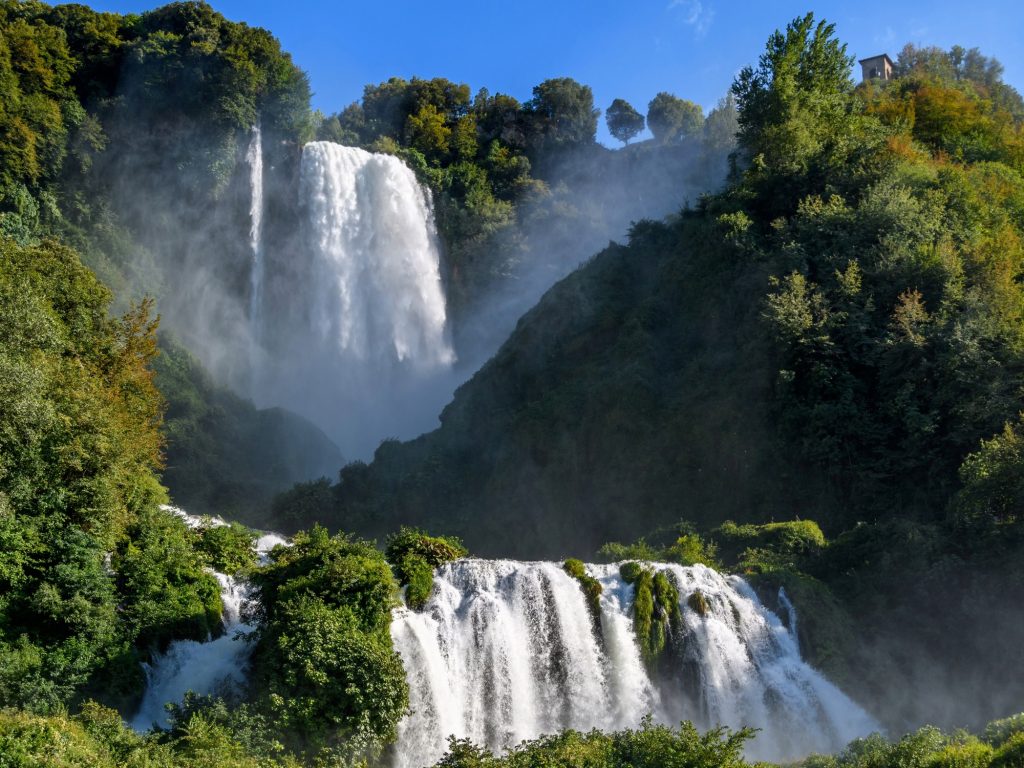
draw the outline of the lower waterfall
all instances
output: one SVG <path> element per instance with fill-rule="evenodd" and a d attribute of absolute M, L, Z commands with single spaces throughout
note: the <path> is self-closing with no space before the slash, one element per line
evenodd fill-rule
<path fill-rule="evenodd" d="M 656 680 L 645 670 L 631 624 L 632 587 L 620 577 L 617 565 L 589 565 L 588 572 L 603 584 L 599 632 L 595 629 L 581 586 L 556 563 L 475 560 L 470 558 L 439 568 L 432 597 L 421 613 L 398 609 L 390 632 L 405 663 L 410 686 L 410 714 L 401 722 L 393 759 L 396 768 L 428 765 L 443 755 L 449 733 L 501 751 L 527 739 L 569 728 L 611 730 L 636 727 L 648 712 L 656 721 L 675 724 L 686 718 L 702 728 L 751 726 L 761 730 L 746 749 L 751 760 L 791 760 L 815 752 L 830 752 L 879 728 L 870 716 L 800 658 L 794 637 L 741 578 L 724 576 L 703 566 L 663 565 L 679 590 L 683 621 L 679 674 Z M 701 616 L 686 601 L 699 588 L 709 607 Z"/>
<path fill-rule="evenodd" d="M 618 565 L 586 565 L 587 572 L 602 584 L 599 618 L 593 614 L 579 583 L 556 562 L 462 559 L 437 569 L 432 595 L 422 611 L 394 608 L 390 630 L 396 650 L 403 660 L 410 689 L 410 711 L 400 723 L 390 760 L 395 768 L 417 768 L 435 763 L 446 752 L 448 735 L 467 738 L 498 753 L 523 741 L 570 728 L 612 730 L 638 727 L 645 715 L 673 726 L 686 719 L 703 729 L 720 726 L 759 728 L 745 755 L 752 760 L 786 761 L 839 750 L 852 740 L 878 730 L 878 722 L 800 658 L 796 639 L 780 618 L 763 606 L 750 586 L 740 577 L 723 575 L 706 567 L 652 564 L 667 574 L 679 592 L 681 618 L 668 671 L 652 674 L 643 662 L 632 623 L 633 587 L 621 577 Z M 138 730 L 167 725 L 166 702 L 181 702 L 187 692 L 214 693 L 222 682 L 244 683 L 250 646 L 243 638 L 253 630 L 241 620 L 248 586 L 220 573 L 216 575 L 223 590 L 225 633 L 207 642 L 176 641 L 147 667 L 148 687 L 132 726 Z M 287 540 L 270 533 L 256 543 L 261 556 Z M 690 605 L 690 597 L 699 590 L 707 610 L 698 611 Z M 171 507 L 167 509 L 195 527 L 201 520 Z M 795 626 L 796 611 L 788 606 L 790 626 Z"/>

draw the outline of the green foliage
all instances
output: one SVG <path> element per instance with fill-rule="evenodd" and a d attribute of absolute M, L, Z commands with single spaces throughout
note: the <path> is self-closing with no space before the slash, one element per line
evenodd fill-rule
<path fill-rule="evenodd" d="M 466 556 L 468 552 L 457 537 L 433 537 L 416 528 L 402 527 L 398 532 L 388 537 L 385 550 L 385 555 L 401 585 L 407 587 L 405 595 L 407 605 L 414 610 L 421 610 L 426 603 L 432 591 L 434 569 L 448 562 Z"/>
<path fill-rule="evenodd" d="M 203 525 L 196 531 L 199 540 L 195 547 L 206 557 L 207 566 L 223 573 L 232 574 L 248 569 L 256 565 L 257 557 L 254 549 L 257 538 L 256 533 L 243 525 L 233 522 L 227 525 L 215 524 L 211 521 L 204 521 Z"/>
<path fill-rule="evenodd" d="M 660 92 L 648 104 L 647 123 L 656 140 L 665 143 L 682 140 L 699 132 L 704 124 L 703 110 L 700 105 L 665 92 Z"/>
<path fill-rule="evenodd" d="M 1024 733 L 1024 712 L 1010 717 L 995 720 L 986 725 L 983 735 L 984 740 L 993 746 L 998 747 L 1005 743 L 1012 737 Z"/>
<path fill-rule="evenodd" d="M 591 88 L 572 79 L 563 77 L 546 80 L 533 88 L 533 99 L 526 104 L 531 136 L 537 137 L 530 139 L 541 148 L 548 150 L 554 147 L 594 143 L 600 110 L 595 108 Z"/>
<path fill-rule="evenodd" d="M 431 536 L 419 529 L 403 526 L 398 533 L 388 537 L 385 549 L 385 557 L 393 564 L 410 554 L 420 555 L 430 566 L 435 568 L 453 560 L 467 556 L 468 552 L 459 539 L 451 536 Z"/>
<path fill-rule="evenodd" d="M 160 510 L 146 510 L 141 513 L 117 552 L 113 563 L 125 601 L 122 620 L 142 648 L 164 648 L 170 640 L 182 637 L 202 641 L 220 629 L 222 608 L 219 586 L 215 578 L 204 570 L 209 554 L 197 550 L 192 533 L 180 518 Z"/>
<path fill-rule="evenodd" d="M 653 724 L 649 716 L 642 721 L 641 728 L 610 733 L 569 731 L 524 742 L 498 758 L 467 741 L 450 738 L 448 753 L 436 764 L 436 768 L 526 768 L 570 765 L 582 768 L 721 768 L 739 768 L 745 765 L 742 755 L 744 744 L 755 735 L 752 729 L 733 731 L 723 728 L 713 729 L 702 735 L 691 723 L 684 722 L 677 728 Z"/>
<path fill-rule="evenodd" d="M 293 751 L 350 759 L 374 757 L 395 737 L 397 723 L 407 707 L 408 690 L 400 657 L 393 651 L 389 629 L 396 585 L 384 556 L 372 545 L 343 536 L 330 537 L 324 529 L 297 534 L 291 547 L 274 549 L 268 564 L 253 571 L 251 579 L 259 598 L 252 676 L 254 706 L 283 727 L 285 744 Z"/>
<path fill-rule="evenodd" d="M 587 573 L 584 563 L 577 559 L 570 558 L 564 561 L 563 568 L 569 575 L 578 581 L 585 597 L 594 625 L 600 630 L 601 624 L 600 620 L 601 614 L 601 596 L 604 589 L 598 580 Z"/>
<path fill-rule="evenodd" d="M 970 519 L 987 518 L 1008 523 L 1024 518 L 1024 442 L 1020 436 L 1021 418 L 1014 424 L 1007 423 L 1002 432 L 987 440 L 983 439 L 979 450 L 968 455 L 958 471 L 963 486 L 955 499 L 956 510 Z"/>
<path fill-rule="evenodd" d="M 628 545 L 617 542 L 607 542 L 598 549 L 598 556 L 607 561 L 640 560 L 648 562 L 671 562 L 686 566 L 703 564 L 713 568 L 717 567 L 717 545 L 710 540 L 706 540 L 696 533 L 690 524 L 684 522 L 655 531 L 655 535 L 662 539 L 668 534 L 672 542 L 660 547 L 650 545 L 644 537 Z"/>
<path fill-rule="evenodd" d="M 728 520 L 710 533 L 717 543 L 727 563 L 736 563 L 745 550 L 755 549 L 768 554 L 777 562 L 797 562 L 817 554 L 827 546 L 827 540 L 816 522 L 808 520 L 797 520 L 785 522 L 756 525 L 752 524 L 738 525 Z"/>
<path fill-rule="evenodd" d="M 645 128 L 645 118 L 634 107 L 624 100 L 616 98 L 605 112 L 606 122 L 610 133 L 625 145 Z"/>
<path fill-rule="evenodd" d="M 1011 736 L 996 749 L 990 764 L 992 768 L 1021 768 L 1024 764 L 1024 733 L 1018 731 Z"/>
<path fill-rule="evenodd" d="M 400 575 L 400 582 L 406 586 L 405 600 L 407 605 L 414 610 L 422 610 L 431 595 L 433 584 L 433 568 L 425 558 L 416 554 L 408 554 L 401 559 L 395 569 Z"/>

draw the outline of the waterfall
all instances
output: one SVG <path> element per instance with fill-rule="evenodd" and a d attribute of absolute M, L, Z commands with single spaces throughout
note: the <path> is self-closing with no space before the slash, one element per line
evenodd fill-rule
<path fill-rule="evenodd" d="M 785 591 L 784 587 L 780 587 L 778 593 L 778 602 L 780 607 L 785 611 L 787 627 L 792 637 L 799 653 L 799 641 L 796 609 Z"/>
<path fill-rule="evenodd" d="M 168 723 L 165 703 L 180 703 L 189 690 L 200 694 L 212 694 L 223 683 L 244 684 L 246 667 L 251 648 L 243 639 L 255 629 L 242 621 L 243 606 L 249 599 L 248 585 L 222 573 L 213 572 L 221 588 L 223 632 L 219 637 L 202 642 L 182 640 L 172 642 L 164 653 L 158 655 L 146 666 L 147 686 L 139 709 L 130 725 L 138 731 L 146 731 L 155 724 L 165 728 Z M 256 541 L 256 550 L 262 562 L 274 546 L 288 542 L 278 534 L 265 534 Z M 191 528 L 197 528 L 204 522 L 203 518 L 191 515 L 176 507 L 164 506 L 164 510 L 181 518 Z M 208 521 L 214 525 L 227 525 L 221 518 L 212 518 Z"/>
<path fill-rule="evenodd" d="M 369 459 L 384 438 L 411 439 L 437 426 L 439 414 L 454 390 L 453 366 L 455 357 L 449 338 L 445 297 L 441 277 L 441 253 L 429 193 L 400 158 L 322 141 L 306 144 L 301 155 L 298 190 L 301 231 L 290 253 L 267 253 L 260 342 L 262 357 L 252 377 L 254 398 L 259 404 L 279 405 L 299 413 L 325 430 L 347 459 Z"/>
<path fill-rule="evenodd" d="M 568 728 L 581 730 L 635 728 L 648 712 L 658 721 L 674 724 L 686 718 L 705 728 L 721 724 L 762 729 L 748 747 L 748 758 L 761 760 L 792 760 L 814 752 L 831 752 L 879 728 L 872 718 L 800 658 L 793 636 L 741 578 L 724 576 L 703 566 L 663 565 L 679 590 L 684 625 L 675 645 L 682 648 L 677 674 L 654 678 L 642 663 L 631 622 L 632 589 L 620 576 L 616 565 L 590 565 L 587 570 L 603 584 L 599 633 L 595 631 L 581 587 L 556 563 L 468 560 L 452 563 L 437 571 L 434 593 L 422 612 L 397 610 L 390 630 L 409 677 L 411 714 L 401 721 L 394 758 L 395 768 L 407 768 L 433 763 L 444 753 L 448 734 L 466 737 L 500 752 L 526 739 Z M 703 616 L 688 605 L 687 598 L 699 588 L 709 609 Z"/>
<path fill-rule="evenodd" d="M 667 725 L 689 719 L 702 729 L 722 725 L 761 729 L 746 749 L 748 759 L 787 762 L 812 754 L 835 752 L 854 739 L 878 730 L 878 724 L 862 709 L 800 658 L 795 636 L 740 577 L 725 576 L 703 566 L 652 565 L 665 571 L 679 592 L 681 619 L 671 654 L 655 675 L 644 665 L 632 624 L 633 587 L 621 578 L 618 565 L 587 565 L 587 572 L 601 582 L 600 616 L 595 621 L 579 583 L 565 572 L 560 563 L 465 559 L 438 568 L 431 597 L 421 612 L 398 607 L 392 614 L 391 635 L 404 664 L 410 691 L 410 712 L 400 723 L 392 757 L 394 768 L 417 768 L 435 763 L 446 751 L 448 734 L 469 739 L 500 752 L 528 739 L 570 728 L 582 731 L 636 728 L 647 713 Z M 221 682 L 244 683 L 250 647 L 242 638 L 253 631 L 241 618 L 248 588 L 218 573 L 224 604 L 225 634 L 208 642 L 176 641 L 147 667 L 148 688 L 132 726 L 139 730 L 166 723 L 165 702 L 180 702 L 187 691 L 214 693 Z M 256 550 L 263 555 L 286 540 L 272 533 L 259 538 Z M 700 613 L 690 606 L 689 597 L 699 590 L 708 609 Z M 167 508 L 195 527 L 201 520 L 174 508 Z"/>
<path fill-rule="evenodd" d="M 425 368 L 450 365 L 454 356 L 446 336 L 446 311 L 440 276 L 440 254 L 429 201 L 413 172 L 398 158 L 327 142 L 312 142 L 304 147 L 301 166 L 301 193 L 308 215 L 311 262 L 306 296 L 309 300 L 311 331 L 349 361 L 374 361 L 381 367 L 402 363 Z"/>
<path fill-rule="evenodd" d="M 250 221 L 249 241 L 252 258 L 250 277 L 249 317 L 253 338 L 258 342 L 262 334 L 262 312 L 264 269 L 262 245 L 263 193 L 263 158 L 261 128 L 258 123 L 252 130 L 252 134 L 246 156 L 246 161 L 249 168 L 250 190 L 251 194 L 249 215 Z"/>

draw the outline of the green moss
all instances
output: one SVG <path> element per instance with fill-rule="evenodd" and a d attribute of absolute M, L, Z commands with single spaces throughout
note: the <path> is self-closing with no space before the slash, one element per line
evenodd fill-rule
<path fill-rule="evenodd" d="M 667 620 L 673 630 L 678 629 L 681 623 L 681 613 L 679 607 L 679 594 L 677 589 L 670 579 L 665 571 L 660 571 L 655 574 L 653 581 L 653 590 L 656 609 L 660 612 L 662 618 Z"/>
<path fill-rule="evenodd" d="M 647 664 L 651 664 L 657 658 L 657 652 L 651 642 L 654 617 L 653 580 L 651 571 L 643 568 L 633 583 L 635 588 L 633 611 L 634 629 L 640 646 L 641 654 Z"/>
<path fill-rule="evenodd" d="M 433 582 L 433 568 L 421 555 L 411 554 L 405 557 L 401 564 L 401 570 L 405 577 L 406 589 L 405 598 L 407 606 L 414 610 L 420 610 L 424 607 L 432 592 Z"/>
<path fill-rule="evenodd" d="M 701 591 L 698 589 L 689 595 L 687 602 L 688 606 L 699 615 L 703 617 L 707 615 L 709 611 L 709 605 L 707 599 Z"/>
<path fill-rule="evenodd" d="M 418 529 L 402 526 L 401 530 L 388 538 L 385 555 L 400 585 L 406 587 L 406 603 L 412 610 L 421 610 L 426 603 L 432 591 L 433 579 L 433 569 L 469 553 L 457 537 L 433 537 Z"/>
<path fill-rule="evenodd" d="M 563 568 L 568 574 L 579 582 L 584 593 L 590 613 L 596 629 L 600 632 L 601 622 L 600 624 L 601 610 L 600 599 L 603 592 L 603 587 L 599 581 L 587 573 L 584 563 L 577 559 L 570 558 L 564 561 Z"/>
<path fill-rule="evenodd" d="M 630 584 L 634 584 L 637 580 L 644 569 L 639 563 L 631 561 L 623 563 L 620 567 L 620 574 L 624 581 Z"/>

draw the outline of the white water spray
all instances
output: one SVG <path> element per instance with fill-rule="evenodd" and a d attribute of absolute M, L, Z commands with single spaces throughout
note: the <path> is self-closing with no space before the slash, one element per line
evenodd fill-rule
<path fill-rule="evenodd" d="M 263 321 L 262 314 L 264 269 L 262 243 L 263 199 L 263 157 L 261 127 L 258 123 L 253 129 L 246 157 L 249 169 L 250 189 L 250 227 L 249 240 L 252 259 L 250 278 L 250 294 L 249 317 L 253 336 L 257 341 L 261 338 Z"/>
<path fill-rule="evenodd" d="M 312 331 L 345 358 L 356 361 L 377 360 L 382 366 L 404 363 L 427 368 L 450 365 L 455 357 L 445 335 L 446 313 L 439 268 L 439 250 L 428 198 L 413 173 L 399 158 L 327 142 L 313 142 L 304 147 L 301 170 L 301 195 L 308 212 L 311 259 L 308 290 Z"/>
<path fill-rule="evenodd" d="M 617 566 L 587 566 L 603 586 L 599 635 L 595 632 L 581 587 L 555 563 L 465 560 L 441 568 L 436 576 L 434 593 L 423 612 L 397 611 L 391 633 L 408 671 L 412 714 L 401 722 L 395 753 L 395 768 L 409 768 L 434 762 L 444 753 L 448 734 L 466 737 L 500 752 L 525 739 L 565 729 L 616 729 L 636 727 L 647 712 L 659 721 L 674 724 L 685 718 L 704 728 L 722 725 L 762 729 L 746 751 L 751 759 L 792 760 L 814 752 L 830 752 L 878 728 L 873 719 L 800 658 L 793 637 L 774 614 L 763 607 L 750 587 L 739 577 L 725 577 L 707 568 L 663 565 L 680 590 L 683 630 L 677 641 L 684 650 L 676 674 L 655 680 L 642 663 L 631 622 L 632 588 L 621 579 Z M 702 616 L 688 605 L 687 598 L 699 588 L 710 609 Z"/>

